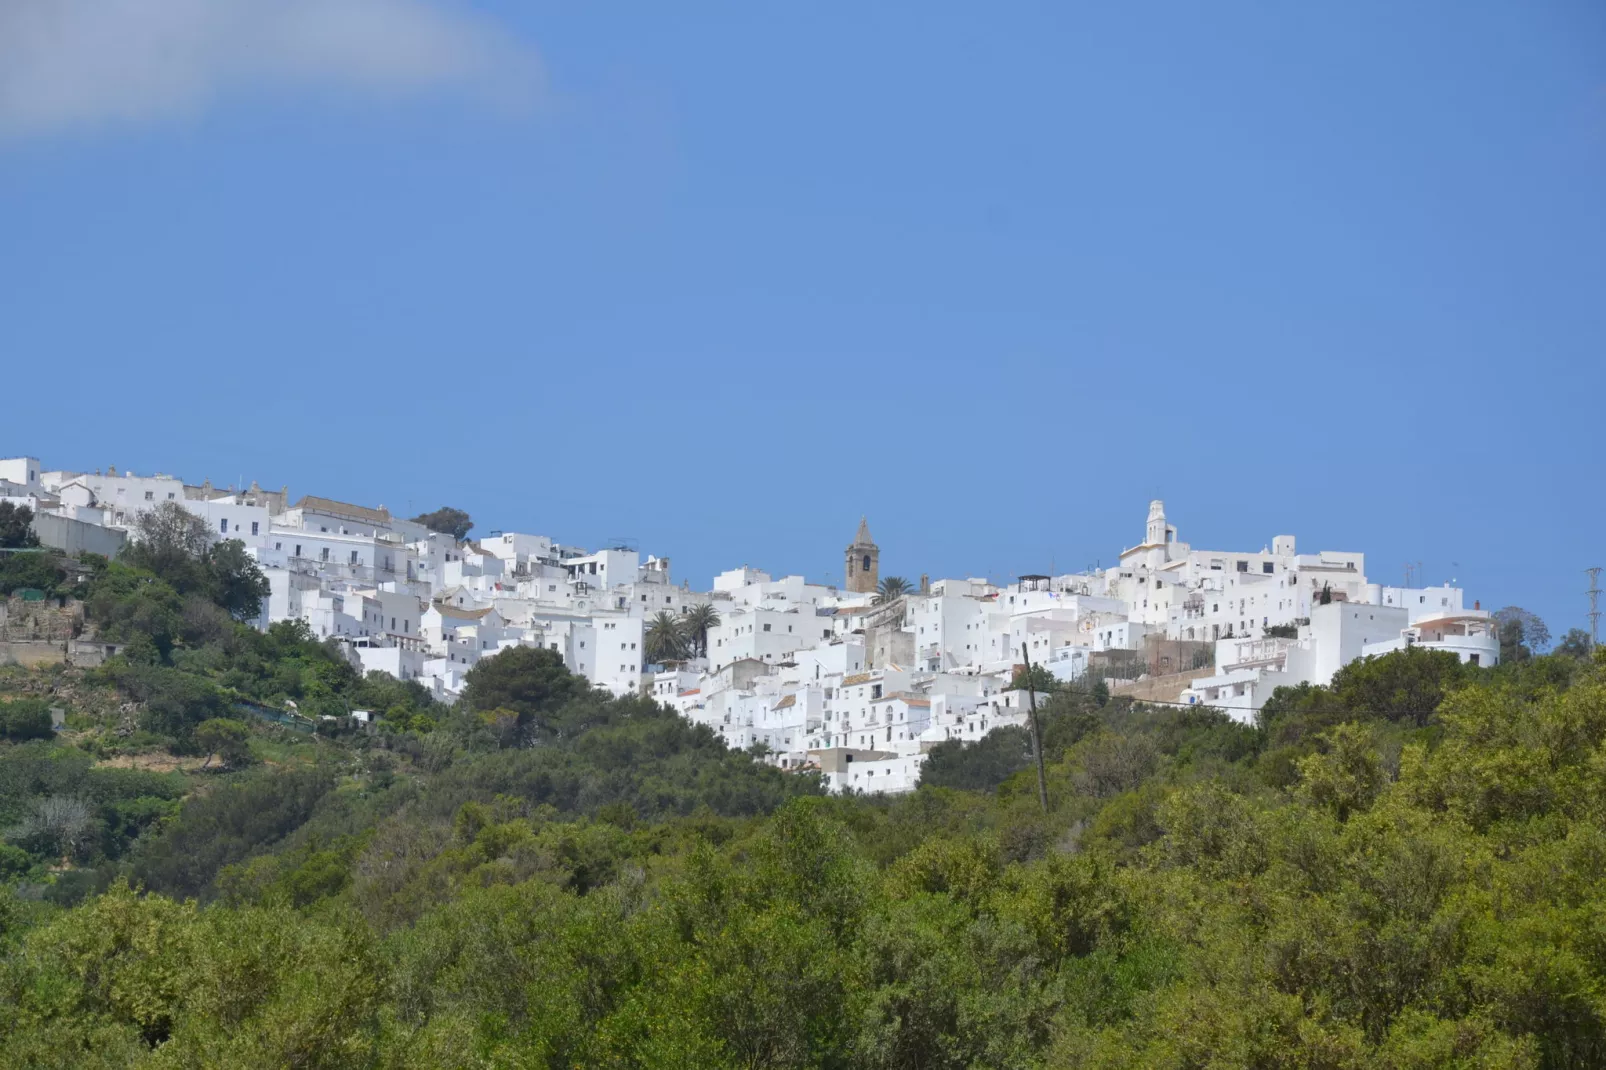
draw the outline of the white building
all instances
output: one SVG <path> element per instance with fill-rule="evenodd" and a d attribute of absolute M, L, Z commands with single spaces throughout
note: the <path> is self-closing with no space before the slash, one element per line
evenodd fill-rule
<path fill-rule="evenodd" d="M 1249 724 L 1279 686 L 1328 685 L 1340 668 L 1360 658 L 1376 656 L 1413 646 L 1455 653 L 1464 663 L 1491 667 L 1499 662 L 1499 641 L 1495 623 L 1486 611 L 1441 610 L 1414 616 L 1408 606 L 1339 601 L 1315 606 L 1308 623 L 1299 627 L 1297 638 L 1226 638 L 1217 642 L 1215 674 L 1194 680 L 1181 701 L 1212 705 Z M 1418 605 L 1426 605 L 1426 591 Z"/>
<path fill-rule="evenodd" d="M 39 493 L 45 489 L 41 481 L 42 466 L 38 458 L 30 457 L 15 457 L 11 458 L 0 458 L 0 480 L 22 487 L 25 493 Z"/>
<path fill-rule="evenodd" d="M 105 473 L 86 474 L 63 472 L 43 472 L 39 481 L 66 504 L 80 508 L 105 510 L 108 525 L 125 529 L 132 528 L 139 515 L 166 501 L 184 501 L 184 491 L 182 481 L 167 475 L 140 477 L 130 473 L 119 475 L 113 467 Z"/>

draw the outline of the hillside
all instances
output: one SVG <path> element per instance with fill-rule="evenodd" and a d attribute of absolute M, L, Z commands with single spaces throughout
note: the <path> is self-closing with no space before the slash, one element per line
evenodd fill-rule
<path fill-rule="evenodd" d="M 1480 671 L 1419 651 L 1353 664 L 1328 687 L 1281 693 L 1254 729 L 1207 710 L 1149 707 L 1065 689 L 1048 697 L 1044 716 L 1050 809 L 1041 811 L 1023 736 L 1008 731 L 933 755 L 921 790 L 900 798 L 822 796 L 816 780 L 767 768 L 645 700 L 607 698 L 540 650 L 507 653 L 477 668 L 466 701 L 450 711 L 396 680 L 357 677 L 339 656 L 288 624 L 259 635 L 136 567 L 105 564 L 79 591 L 95 627 L 166 637 L 96 670 L 6 671 L 0 708 L 0 880 L 0 1064 L 11 1066 L 1322 1066 L 1594 1066 L 1606 1058 L 1606 664 L 1558 654 Z M 260 715 L 290 705 L 320 728 L 315 736 Z M 347 707 L 384 711 L 372 732 L 351 724 Z M 66 731 L 49 730 L 50 706 L 66 709 Z"/>

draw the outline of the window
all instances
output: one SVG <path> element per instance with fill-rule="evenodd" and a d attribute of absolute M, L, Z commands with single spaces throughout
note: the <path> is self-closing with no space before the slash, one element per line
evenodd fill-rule
<path fill-rule="evenodd" d="M 225 517 L 220 520 L 220 533 L 226 534 L 228 531 L 228 521 Z"/>
<path fill-rule="evenodd" d="M 175 494 L 172 492 L 168 492 L 167 497 L 168 500 L 172 500 L 175 498 Z"/>
<path fill-rule="evenodd" d="M 351 550 L 349 557 L 350 563 L 355 566 L 358 562 L 358 550 Z"/>
<path fill-rule="evenodd" d="M 251 521 L 251 533 L 254 537 L 259 534 L 259 522 L 255 521 Z"/>
<path fill-rule="evenodd" d="M 150 501 L 154 500 L 154 492 L 148 490 L 144 492 L 144 500 Z"/>
<path fill-rule="evenodd" d="M 1240 560 L 1236 562 L 1236 568 L 1238 572 L 1243 573 L 1248 571 L 1248 562 L 1245 560 Z"/>
<path fill-rule="evenodd" d="M 771 623 L 763 623 L 763 632 L 771 632 Z"/>
<path fill-rule="evenodd" d="M 871 568 L 871 557 L 867 554 L 862 557 L 862 569 L 868 572 Z"/>
<path fill-rule="evenodd" d="M 302 556 L 302 546 L 298 543 L 295 548 L 294 556 L 298 558 Z"/>

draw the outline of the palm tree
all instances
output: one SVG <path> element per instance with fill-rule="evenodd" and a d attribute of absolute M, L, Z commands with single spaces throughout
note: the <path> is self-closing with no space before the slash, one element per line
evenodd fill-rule
<path fill-rule="evenodd" d="M 687 644 L 681 621 L 668 611 L 660 611 L 648 624 L 644 637 L 645 654 L 650 662 L 662 664 L 667 661 L 679 659 L 685 655 Z"/>
<path fill-rule="evenodd" d="M 882 604 L 911 593 L 914 587 L 906 578 L 895 576 L 889 576 L 880 580 L 874 600 L 874 604 Z"/>
<path fill-rule="evenodd" d="M 720 615 L 710 603 L 699 603 L 683 611 L 683 616 L 681 625 L 694 653 L 698 656 L 706 657 L 708 646 L 708 632 L 721 623 Z"/>

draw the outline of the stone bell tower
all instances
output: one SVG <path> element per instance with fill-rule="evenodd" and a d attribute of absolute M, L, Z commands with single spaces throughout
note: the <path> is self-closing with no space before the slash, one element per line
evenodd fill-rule
<path fill-rule="evenodd" d="M 879 577 L 879 549 L 872 540 L 866 519 L 862 517 L 854 541 L 846 548 L 844 576 L 846 592 L 855 593 L 875 593 Z"/>

